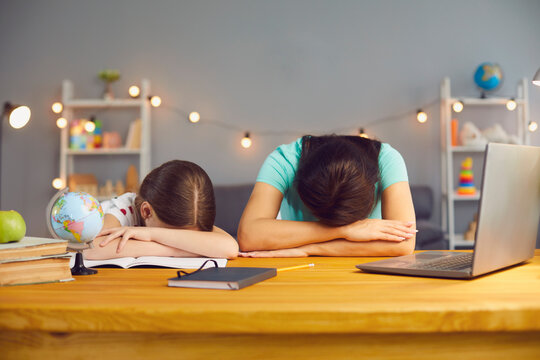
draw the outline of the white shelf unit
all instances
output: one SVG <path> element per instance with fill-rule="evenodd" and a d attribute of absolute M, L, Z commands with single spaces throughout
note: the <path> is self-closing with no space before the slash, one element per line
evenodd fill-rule
<path fill-rule="evenodd" d="M 140 96 L 135 99 L 113 99 L 109 100 L 99 99 L 80 99 L 74 98 L 74 89 L 71 80 L 64 80 L 62 84 L 62 96 L 63 110 L 61 116 L 65 118 L 69 124 L 75 117 L 75 111 L 81 109 L 110 109 L 113 111 L 118 111 L 122 109 L 138 109 L 141 122 L 141 145 L 139 149 L 119 148 L 102 148 L 83 150 L 74 150 L 69 148 L 69 125 L 61 130 L 60 143 L 60 177 L 66 185 L 69 176 L 74 170 L 74 166 L 75 158 L 79 156 L 100 156 L 131 155 L 139 157 L 139 182 L 142 182 L 143 179 L 150 170 L 151 152 L 151 138 L 150 134 L 151 124 L 151 118 L 150 105 L 148 98 L 150 91 L 150 82 L 144 78 L 141 82 L 141 89 Z"/>
<path fill-rule="evenodd" d="M 450 79 L 446 77 L 442 80 L 440 92 L 441 150 L 441 183 L 442 195 L 441 204 L 442 226 L 448 237 L 450 250 L 459 247 L 473 247 L 474 241 L 464 240 L 463 234 L 456 233 L 455 214 L 455 207 L 457 202 L 467 202 L 474 206 L 478 207 L 478 202 L 480 198 L 480 190 L 474 195 L 458 195 L 456 190 L 457 186 L 454 182 L 454 155 L 464 157 L 468 154 L 481 153 L 485 152 L 485 146 L 452 146 L 451 135 L 452 106 L 454 102 L 460 101 L 466 106 L 497 106 L 503 111 L 508 111 L 505 106 L 509 99 L 500 97 L 484 98 L 460 97 L 452 96 L 451 91 Z M 529 134 L 527 130 L 529 118 L 528 81 L 524 78 L 517 84 L 517 96 L 513 97 L 518 107 L 514 111 L 516 115 L 517 125 L 517 137 L 525 144 L 529 144 Z"/>

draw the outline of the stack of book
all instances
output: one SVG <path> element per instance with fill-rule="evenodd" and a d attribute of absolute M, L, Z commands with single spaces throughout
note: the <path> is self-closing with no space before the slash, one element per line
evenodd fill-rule
<path fill-rule="evenodd" d="M 18 242 L 0 244 L 0 286 L 30 284 L 73 280 L 70 268 L 70 256 L 67 252 L 67 241 L 46 238 L 26 237 Z"/>

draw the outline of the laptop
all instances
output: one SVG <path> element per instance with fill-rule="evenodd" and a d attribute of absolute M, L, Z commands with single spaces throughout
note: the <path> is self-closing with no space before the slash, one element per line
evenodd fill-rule
<path fill-rule="evenodd" d="M 377 261 L 360 264 L 355 267 L 367 272 L 461 279 L 469 279 L 524 262 L 532 258 L 534 254 L 540 216 L 540 147 L 489 143 L 486 148 L 477 228 L 473 252 L 457 252 L 429 251 Z"/>

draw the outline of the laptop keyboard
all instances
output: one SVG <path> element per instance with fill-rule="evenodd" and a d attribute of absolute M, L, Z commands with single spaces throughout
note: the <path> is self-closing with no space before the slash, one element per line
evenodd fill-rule
<path fill-rule="evenodd" d="M 444 257 L 436 259 L 422 263 L 417 263 L 410 266 L 410 268 L 420 269 L 435 270 L 460 270 L 464 269 L 468 267 L 472 267 L 473 253 L 464 253 L 456 256 Z"/>

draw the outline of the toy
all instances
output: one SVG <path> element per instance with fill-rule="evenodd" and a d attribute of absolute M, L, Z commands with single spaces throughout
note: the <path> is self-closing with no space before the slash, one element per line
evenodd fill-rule
<path fill-rule="evenodd" d="M 139 187 L 138 180 L 138 174 L 135 166 L 134 165 L 130 165 L 127 171 L 126 176 L 126 185 L 125 190 L 128 192 L 137 192 Z"/>
<path fill-rule="evenodd" d="M 474 218 L 469 224 L 469 226 L 467 230 L 464 234 L 464 240 L 470 241 L 474 241 L 475 239 L 475 235 L 477 227 L 477 218 L 478 216 L 479 215 L 475 214 Z"/>
<path fill-rule="evenodd" d="M 469 122 L 465 122 L 459 134 L 459 141 L 461 145 L 466 146 L 485 146 L 487 143 L 487 141 L 480 131 L 473 123 Z"/>
<path fill-rule="evenodd" d="M 103 144 L 102 144 L 104 148 L 118 148 L 122 146 L 121 135 L 117 132 L 104 132 L 103 135 Z"/>
<path fill-rule="evenodd" d="M 93 196 L 98 196 L 98 183 L 96 177 L 92 174 L 82 174 L 74 173 L 69 175 L 68 180 L 68 187 L 70 191 L 77 192 L 84 192 L 89 194 Z"/>
<path fill-rule="evenodd" d="M 476 189 L 474 185 L 474 180 L 473 173 L 472 169 L 473 161 L 471 157 L 467 157 L 461 164 L 461 168 L 459 182 L 459 186 L 457 191 L 458 195 L 473 195 L 476 193 Z"/>
<path fill-rule="evenodd" d="M 499 123 L 480 131 L 472 122 L 466 122 L 460 132 L 459 140 L 462 145 L 467 146 L 485 146 L 489 142 L 516 144 L 521 144 L 521 142 L 517 136 L 508 134 Z"/>

